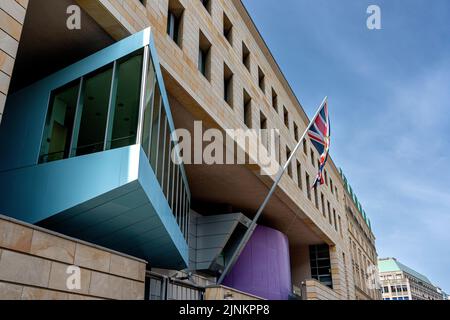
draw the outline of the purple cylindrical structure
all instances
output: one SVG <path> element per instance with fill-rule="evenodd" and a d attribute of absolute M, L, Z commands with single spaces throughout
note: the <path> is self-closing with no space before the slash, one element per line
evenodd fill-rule
<path fill-rule="evenodd" d="M 288 239 L 284 234 L 276 230 L 262 226 L 257 226 L 249 241 L 230 272 L 223 281 L 223 285 L 270 300 L 287 300 L 292 289 L 289 250 Z"/>

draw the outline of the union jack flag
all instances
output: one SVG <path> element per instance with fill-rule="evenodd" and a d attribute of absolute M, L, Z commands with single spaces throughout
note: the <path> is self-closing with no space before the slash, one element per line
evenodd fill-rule
<path fill-rule="evenodd" d="M 328 158 L 328 154 L 330 143 L 330 123 L 328 109 L 327 97 L 320 108 L 320 110 L 308 130 L 308 135 L 312 143 L 319 153 L 320 154 L 319 163 L 318 173 L 314 182 L 311 188 L 314 188 L 325 183 L 323 175 L 323 169 L 325 165 Z"/>

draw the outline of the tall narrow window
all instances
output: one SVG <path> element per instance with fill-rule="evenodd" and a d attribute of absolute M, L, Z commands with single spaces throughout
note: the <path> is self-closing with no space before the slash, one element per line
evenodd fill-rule
<path fill-rule="evenodd" d="M 224 99 L 228 104 L 231 107 L 233 107 L 233 74 L 229 67 L 225 64 L 224 65 Z"/>
<path fill-rule="evenodd" d="M 307 157 L 307 142 L 305 138 L 303 141 L 303 152 Z"/>
<path fill-rule="evenodd" d="M 342 225 L 341 218 L 338 214 L 338 220 L 339 230 L 341 238 L 343 238 L 343 234 Z"/>
<path fill-rule="evenodd" d="M 211 77 L 211 44 L 204 34 L 200 30 L 199 39 L 199 49 L 198 64 L 198 68 L 199 70 L 206 79 L 210 81 Z"/>
<path fill-rule="evenodd" d="M 278 96 L 275 90 L 272 87 L 272 106 L 275 111 L 278 112 Z"/>
<path fill-rule="evenodd" d="M 75 113 L 79 92 L 79 80 L 53 92 L 52 91 L 50 107 L 48 111 L 42 145 L 41 146 L 39 162 L 41 163 L 64 159 L 69 157 Z"/>
<path fill-rule="evenodd" d="M 261 111 L 260 113 L 260 124 L 261 134 L 260 132 L 261 140 L 262 144 L 267 148 L 268 148 L 268 134 L 267 130 L 268 128 L 267 123 L 267 119 Z"/>
<path fill-rule="evenodd" d="M 297 143 L 299 140 L 299 130 L 297 125 L 294 121 L 293 127 L 294 125 L 294 138 Z"/>
<path fill-rule="evenodd" d="M 310 177 L 308 173 L 306 171 L 305 175 L 306 185 L 307 196 L 310 201 L 311 199 L 311 193 L 310 189 L 311 191 L 310 184 L 311 186 L 310 181 Z"/>
<path fill-rule="evenodd" d="M 322 213 L 325 218 L 326 216 L 326 211 L 325 202 L 324 195 L 325 194 L 321 193 L 321 197 Z"/>
<path fill-rule="evenodd" d="M 314 196 L 316 210 L 317 208 L 319 211 L 319 203 L 318 194 L 317 187 L 312 188 L 314 189 Z"/>
<path fill-rule="evenodd" d="M 251 56 L 250 52 L 248 48 L 245 44 L 246 43 L 242 42 L 242 62 L 249 72 L 251 69 L 250 60 L 250 56 Z"/>
<path fill-rule="evenodd" d="M 286 145 L 286 162 L 288 161 L 291 155 L 291 150 Z M 292 168 L 292 164 L 291 162 L 288 166 L 287 171 L 288 171 L 288 175 L 292 178 L 293 176 Z"/>
<path fill-rule="evenodd" d="M 330 189 L 332 194 L 334 193 L 333 182 L 331 178 L 331 176 L 329 180 L 330 185 Z"/>
<path fill-rule="evenodd" d="M 285 126 L 289 129 L 289 114 L 287 109 L 285 108 L 287 107 L 283 107 L 283 117 Z"/>
<path fill-rule="evenodd" d="M 117 92 L 114 98 L 115 102 L 115 108 L 113 109 L 114 117 L 113 125 L 111 135 L 107 135 L 107 144 L 106 148 L 118 148 L 130 145 L 136 143 L 137 132 L 139 112 L 139 106 L 140 90 L 142 67 L 142 55 L 140 54 L 117 63 Z"/>
<path fill-rule="evenodd" d="M 252 100 L 250 96 L 244 88 L 243 93 L 243 102 L 244 122 L 245 124 L 248 128 L 252 128 Z"/>
<path fill-rule="evenodd" d="M 325 184 L 328 185 L 328 174 L 326 170 L 324 170 L 324 174 Z M 319 168 L 320 166 L 320 161 L 319 163 Z"/>
<path fill-rule="evenodd" d="M 167 21 L 167 33 L 174 42 L 180 47 L 182 47 L 182 40 L 183 22 L 183 18 L 184 8 L 178 0 L 169 0 L 168 14 Z"/>
<path fill-rule="evenodd" d="M 310 149 L 310 153 L 311 161 L 312 166 L 315 167 L 315 158 L 313 149 Z"/>
<path fill-rule="evenodd" d="M 265 75 L 260 67 L 258 67 L 258 84 L 260 89 L 265 93 Z"/>
<path fill-rule="evenodd" d="M 233 25 L 227 15 L 224 12 L 223 17 L 223 34 L 231 46 L 233 45 Z"/>
<path fill-rule="evenodd" d="M 329 224 L 332 225 L 332 215 L 331 210 L 330 203 L 328 200 L 327 202 L 328 216 L 329 220 Z"/>
<path fill-rule="evenodd" d="M 301 191 L 302 190 L 303 190 L 302 173 L 302 167 L 300 162 L 298 160 L 297 163 L 297 183 Z"/>
<path fill-rule="evenodd" d="M 333 215 L 334 227 L 337 232 L 338 230 L 337 219 L 336 215 L 336 211 L 337 210 L 333 209 Z"/>
<path fill-rule="evenodd" d="M 112 66 L 110 66 L 105 69 L 100 69 L 86 78 L 84 91 L 80 125 L 75 153 L 77 156 L 84 155 L 96 152 L 103 151 L 104 147 L 110 95 L 111 92 Z"/>

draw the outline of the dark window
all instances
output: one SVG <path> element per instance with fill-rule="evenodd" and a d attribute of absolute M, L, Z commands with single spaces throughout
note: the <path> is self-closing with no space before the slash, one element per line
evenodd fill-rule
<path fill-rule="evenodd" d="M 204 34 L 200 31 L 199 40 L 199 46 L 198 67 L 199 71 L 204 75 L 207 80 L 211 80 L 211 44 Z"/>
<path fill-rule="evenodd" d="M 249 128 L 252 128 L 252 100 L 250 96 L 244 88 L 243 93 L 243 103 L 244 117 L 244 121 L 245 125 Z"/>
<path fill-rule="evenodd" d="M 231 46 L 233 43 L 233 25 L 227 15 L 224 12 L 223 17 L 223 34 Z"/>
<path fill-rule="evenodd" d="M 258 83 L 261 90 L 265 93 L 265 75 L 261 69 L 262 68 L 258 67 Z"/>
<path fill-rule="evenodd" d="M 318 210 L 319 208 L 319 203 L 318 194 L 317 187 L 312 188 L 314 189 L 314 194 L 315 206 Z"/>
<path fill-rule="evenodd" d="M 308 173 L 307 172 L 305 173 L 306 179 L 306 186 L 307 196 L 310 201 L 311 199 L 311 193 L 310 189 L 311 191 L 310 184 L 310 177 Z"/>
<path fill-rule="evenodd" d="M 307 154 L 307 142 L 305 138 L 303 141 L 303 151 L 306 156 Z"/>
<path fill-rule="evenodd" d="M 278 96 L 275 90 L 272 87 L 272 106 L 277 113 L 278 111 Z"/>
<path fill-rule="evenodd" d="M 329 288 L 333 288 L 332 280 L 330 256 L 329 249 L 328 245 L 325 244 L 321 245 L 313 245 L 309 246 L 311 273 L 312 278 L 317 280 L 324 285 L 328 286 Z"/>
<path fill-rule="evenodd" d="M 261 128 L 260 135 L 262 144 L 267 148 L 268 148 L 268 134 L 267 130 L 268 128 L 267 123 L 267 119 L 263 113 L 261 111 L 260 113 L 260 130 Z"/>
<path fill-rule="evenodd" d="M 250 61 L 250 56 L 251 56 L 250 52 L 248 48 L 245 44 L 246 43 L 242 42 L 242 62 L 249 72 L 251 70 Z"/>
<path fill-rule="evenodd" d="M 182 36 L 183 18 L 184 8 L 178 0 L 169 0 L 168 14 L 167 23 L 167 33 L 174 42 L 180 47 L 182 46 Z"/>
<path fill-rule="evenodd" d="M 333 218 L 335 230 L 338 231 L 337 221 L 336 212 L 334 208 L 333 211 Z"/>
<path fill-rule="evenodd" d="M 303 189 L 302 174 L 302 167 L 300 162 L 298 160 L 297 163 L 297 181 L 298 185 L 301 190 Z"/>
<path fill-rule="evenodd" d="M 231 107 L 233 107 L 233 74 L 229 67 L 225 64 L 224 65 L 224 99 L 228 104 Z"/>
<path fill-rule="evenodd" d="M 330 203 L 331 202 L 327 201 L 327 205 L 328 213 L 329 221 L 330 225 L 332 225 L 332 221 L 331 210 Z"/>
<path fill-rule="evenodd" d="M 147 2 L 147 0 L 139 0 L 143 6 L 146 6 Z"/>
<path fill-rule="evenodd" d="M 311 164 L 312 164 L 314 168 L 315 166 L 315 158 L 313 149 L 310 149 L 311 160 Z"/>
<path fill-rule="evenodd" d="M 325 194 L 321 193 L 321 197 L 322 213 L 325 218 L 326 216 L 326 211 L 325 204 L 324 195 Z"/>
<path fill-rule="evenodd" d="M 294 121 L 293 127 L 294 125 L 294 137 L 296 142 L 300 141 L 299 140 L 299 130 L 297 125 Z"/>
<path fill-rule="evenodd" d="M 283 117 L 284 123 L 287 128 L 289 128 L 289 114 L 287 109 L 285 108 L 287 107 L 283 107 Z"/>
<path fill-rule="evenodd" d="M 288 174 L 292 179 L 293 176 L 292 167 L 292 163 L 290 163 L 287 168 Z M 291 151 L 286 145 L 286 162 L 288 161 L 291 155 Z"/>

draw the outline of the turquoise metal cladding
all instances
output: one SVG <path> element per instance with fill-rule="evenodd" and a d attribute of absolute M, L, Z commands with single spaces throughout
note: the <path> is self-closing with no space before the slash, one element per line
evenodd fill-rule
<path fill-rule="evenodd" d="M 175 130 L 157 56 L 150 29 L 145 29 L 90 56 L 8 97 L 7 105 L 0 130 L 0 212 L 31 223 L 35 223 L 54 230 L 143 258 L 148 260 L 151 266 L 181 269 L 188 266 L 188 246 L 150 164 L 140 144 L 37 165 L 40 147 L 51 91 L 146 46 L 149 47 L 171 131 Z M 183 178 L 186 185 L 186 191 L 190 197 L 186 176 L 181 166 Z"/>

